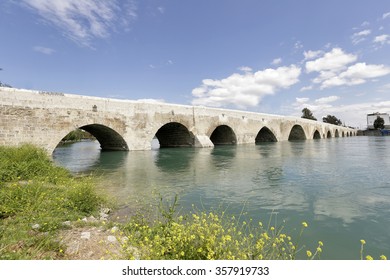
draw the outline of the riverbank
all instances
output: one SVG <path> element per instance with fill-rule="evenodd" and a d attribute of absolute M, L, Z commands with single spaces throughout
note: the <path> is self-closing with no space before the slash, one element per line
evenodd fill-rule
<path fill-rule="evenodd" d="M 97 215 L 102 207 L 110 206 L 104 195 L 96 192 L 94 185 L 94 179 L 90 177 L 74 178 L 66 169 L 55 166 L 44 151 L 29 145 L 25 145 L 18 148 L 0 147 L 0 259 L 63 259 L 66 248 L 60 239 L 60 232 L 69 228 L 69 223 L 73 222 L 75 226 L 80 226 L 77 222 L 92 215 Z"/>
<path fill-rule="evenodd" d="M 357 132 L 357 136 L 390 136 L 389 130 L 360 130 Z"/>

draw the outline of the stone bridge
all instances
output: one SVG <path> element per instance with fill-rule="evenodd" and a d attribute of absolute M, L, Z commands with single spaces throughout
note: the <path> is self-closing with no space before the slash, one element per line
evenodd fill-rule
<path fill-rule="evenodd" d="M 94 135 L 101 145 L 102 150 L 150 150 L 154 136 L 158 139 L 161 147 L 211 147 L 215 145 L 240 144 L 253 144 L 261 142 L 314 139 L 355 136 L 357 131 L 353 129 L 300 118 L 241 111 L 182 105 L 101 98 L 59 93 L 35 91 L 0 87 L 0 145 L 19 145 L 23 143 L 31 143 L 41 147 L 52 153 L 63 137 L 73 130 L 80 128 Z"/>

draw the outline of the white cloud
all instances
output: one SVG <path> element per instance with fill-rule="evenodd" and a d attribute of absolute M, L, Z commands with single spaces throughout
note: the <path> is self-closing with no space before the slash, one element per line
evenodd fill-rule
<path fill-rule="evenodd" d="M 315 60 L 307 61 L 306 64 L 306 71 L 309 73 L 314 72 L 318 72 L 318 75 L 311 81 L 315 84 L 319 84 L 321 89 L 322 89 L 340 86 L 351 86 L 365 83 L 369 79 L 381 77 L 390 74 L 390 68 L 384 65 L 371 65 L 364 63 L 357 63 L 349 65 L 357 60 L 357 56 L 355 55 L 346 53 L 339 48 L 333 48 L 330 52 L 323 54 L 323 56 Z"/>
<path fill-rule="evenodd" d="M 382 93 L 386 93 L 386 94 L 390 92 L 390 83 L 386 84 L 382 86 L 378 89 L 378 92 Z"/>
<path fill-rule="evenodd" d="M 382 64 L 380 65 L 368 65 L 365 63 L 357 63 L 347 68 L 349 69 L 346 70 L 346 71 L 340 74 L 340 77 L 353 80 L 367 79 L 371 78 L 375 78 L 383 76 L 390 74 L 390 68 Z"/>
<path fill-rule="evenodd" d="M 375 43 L 379 43 L 379 44 L 383 45 L 387 43 L 388 44 L 390 44 L 390 36 L 386 34 L 382 34 L 384 35 L 380 35 L 375 37 L 373 42 Z"/>
<path fill-rule="evenodd" d="M 320 104 L 325 104 L 334 102 L 340 99 L 340 97 L 336 96 L 330 96 L 321 98 L 315 100 L 315 103 Z"/>
<path fill-rule="evenodd" d="M 275 58 L 272 62 L 271 64 L 274 65 L 278 65 L 282 63 L 282 58 L 278 57 L 280 58 Z"/>
<path fill-rule="evenodd" d="M 308 91 L 308 90 L 312 90 L 313 88 L 313 86 L 309 85 L 311 86 L 305 86 L 300 89 L 301 92 Z"/>
<path fill-rule="evenodd" d="M 50 55 L 54 53 L 55 51 L 56 50 L 49 48 L 40 46 L 36 46 L 32 49 L 35 51 L 46 55 Z"/>
<path fill-rule="evenodd" d="M 320 50 L 316 51 L 308 50 L 310 51 L 306 51 L 303 53 L 304 55 L 305 60 L 308 60 L 316 58 L 323 54 L 323 51 Z"/>
<path fill-rule="evenodd" d="M 246 66 L 242 66 L 237 69 L 243 72 L 252 72 L 253 71 L 252 68 Z"/>
<path fill-rule="evenodd" d="M 337 48 L 333 48 L 331 51 L 326 53 L 321 57 L 315 60 L 306 62 L 306 69 L 308 73 L 312 72 L 331 71 L 337 71 L 345 68 L 349 64 L 356 61 L 357 57 L 356 55 L 344 53 L 343 49 Z"/>
<path fill-rule="evenodd" d="M 386 12 L 388 13 L 384 13 L 382 17 L 382 19 L 390 18 L 390 12 Z"/>
<path fill-rule="evenodd" d="M 302 42 L 298 40 L 298 41 L 295 42 L 294 47 L 296 49 L 302 49 L 303 47 L 303 46 Z"/>
<path fill-rule="evenodd" d="M 390 74 L 390 68 L 383 65 L 368 65 L 365 63 L 357 63 L 347 68 L 347 70 L 342 72 L 335 76 L 323 81 L 321 87 L 322 89 L 332 87 L 345 85 L 350 86 L 357 85 L 365 83 L 369 79 L 376 78 Z"/>
<path fill-rule="evenodd" d="M 311 99 L 305 97 L 303 98 L 296 98 L 296 102 L 302 104 L 307 102 Z"/>
<path fill-rule="evenodd" d="M 127 29 L 131 21 L 136 18 L 136 7 L 133 0 L 120 1 L 118 0 L 109 1 L 99 0 L 54 0 L 50 1 L 42 0 L 22 0 L 23 4 L 39 14 L 44 20 L 60 29 L 66 37 L 82 45 L 89 46 L 93 38 L 108 38 L 111 32 L 117 30 L 117 26 Z"/>
<path fill-rule="evenodd" d="M 299 77 L 301 73 L 301 69 L 293 64 L 288 67 L 281 67 L 274 69 L 267 69 L 255 72 L 247 72 L 243 74 L 233 74 L 225 79 L 219 80 L 206 79 L 202 81 L 202 85 L 191 92 L 194 98 L 192 102 L 193 105 L 201 105 L 219 107 L 231 105 L 241 108 L 245 108 L 258 105 L 264 96 L 268 95 L 272 95 L 280 89 L 285 89 L 299 82 Z"/>
<path fill-rule="evenodd" d="M 160 7 L 157 8 L 160 13 L 163 14 L 165 13 L 165 8 L 160 6 Z"/>
<path fill-rule="evenodd" d="M 366 40 L 366 37 L 371 34 L 371 30 L 367 29 L 362 31 L 354 33 L 351 37 L 352 41 L 353 44 L 356 45 Z"/>

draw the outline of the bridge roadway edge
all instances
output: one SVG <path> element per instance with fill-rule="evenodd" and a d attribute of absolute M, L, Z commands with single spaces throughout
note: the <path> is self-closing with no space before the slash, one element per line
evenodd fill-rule
<path fill-rule="evenodd" d="M 0 87 L 0 145 L 16 146 L 26 142 L 42 147 L 51 153 L 66 134 L 78 127 L 98 133 L 98 139 L 102 146 L 108 149 L 129 150 L 146 150 L 151 149 L 151 142 L 160 128 L 169 123 L 178 123 L 187 128 L 193 140 L 193 147 L 213 147 L 214 143 L 210 139 L 216 128 L 222 126 L 230 128 L 235 134 L 234 144 L 254 144 L 259 131 L 265 127 L 271 131 L 277 141 L 285 141 L 289 139 L 293 127 L 302 127 L 305 139 L 313 139 L 315 132 L 319 134 L 320 138 L 350 136 L 357 135 L 357 130 L 304 119 L 297 117 L 275 115 L 252 112 L 195 106 L 141 101 L 115 99 L 59 93 Z"/>

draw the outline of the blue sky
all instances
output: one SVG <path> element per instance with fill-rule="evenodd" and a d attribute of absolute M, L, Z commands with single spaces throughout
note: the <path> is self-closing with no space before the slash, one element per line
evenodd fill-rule
<path fill-rule="evenodd" d="M 0 81 L 21 88 L 125 99 L 149 99 L 172 103 L 218 107 L 276 114 L 300 116 L 302 108 L 309 107 L 318 119 L 327 114 L 335 115 L 348 125 L 362 127 L 366 126 L 366 114 L 378 111 L 390 113 L 390 2 L 386 0 L 330 0 L 324 1 L 302 0 L 242 0 L 238 1 L 226 0 L 170 0 L 83 0 L 1 0 L 0 6 Z"/>

